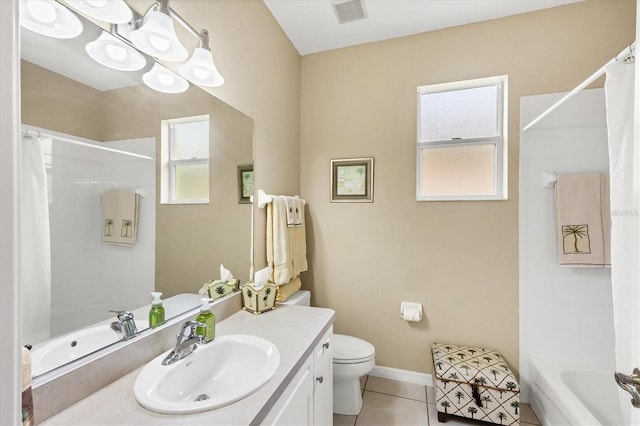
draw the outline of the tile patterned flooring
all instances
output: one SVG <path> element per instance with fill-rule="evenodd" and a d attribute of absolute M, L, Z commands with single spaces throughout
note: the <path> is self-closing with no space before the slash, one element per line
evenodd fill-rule
<path fill-rule="evenodd" d="M 445 423 L 438 423 L 436 407 L 434 401 L 435 395 L 430 394 L 434 388 L 372 376 L 361 377 L 361 387 L 363 391 L 363 408 L 358 416 L 349 416 L 333 414 L 334 426 L 408 426 L 412 425 L 449 426 L 487 425 L 487 423 L 461 418 L 451 418 Z M 540 423 L 528 404 L 521 404 L 521 417 L 520 426 L 536 426 Z"/>

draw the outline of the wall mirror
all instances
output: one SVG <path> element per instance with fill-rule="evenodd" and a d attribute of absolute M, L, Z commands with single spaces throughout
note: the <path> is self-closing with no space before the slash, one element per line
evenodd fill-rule
<path fill-rule="evenodd" d="M 83 25 L 78 37 L 67 39 L 51 38 L 21 27 L 21 104 L 23 145 L 37 141 L 42 146 L 48 197 L 51 275 L 49 280 L 39 275 L 41 262 L 35 254 L 22 257 L 32 264 L 21 269 L 35 272 L 23 278 L 23 343 L 39 347 L 54 338 L 97 324 L 108 324 L 116 318 L 109 310 L 133 310 L 144 329 L 151 291 L 160 291 L 167 302 L 167 318 L 198 306 L 199 297 L 181 298 L 182 294 L 196 294 L 205 282 L 219 278 L 221 263 L 242 282 L 249 279 L 252 244 L 251 204 L 239 203 L 237 166 L 253 164 L 253 120 L 193 84 L 183 93 L 171 94 L 155 91 L 143 84 L 141 75 L 152 68 L 155 62 L 150 56 L 143 55 L 146 65 L 137 72 L 116 71 L 98 64 L 87 55 L 85 46 L 104 32 L 100 26 L 74 12 Z M 209 118 L 209 202 L 178 204 L 161 203 L 161 173 L 163 166 L 162 121 L 204 116 Z M 131 191 L 138 194 L 137 236 L 134 245 L 104 243 L 103 192 L 113 189 Z"/>

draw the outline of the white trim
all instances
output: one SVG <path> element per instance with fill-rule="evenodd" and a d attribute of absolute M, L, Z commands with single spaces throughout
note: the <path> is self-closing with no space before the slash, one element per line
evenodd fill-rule
<path fill-rule="evenodd" d="M 0 2 L 0 49 L 3 53 L 0 58 L 0 125 L 0 132 L 3 136 L 3 150 L 0 159 L 0 197 L 4 206 L 0 211 L 0 322 L 3 326 L 2 334 L 3 352 L 0 368 L 0 396 L 0 425 L 14 425 L 21 424 L 21 330 L 19 272 L 19 193 L 18 189 L 19 181 L 20 101 L 20 80 L 18 4 L 17 0 Z"/>
<path fill-rule="evenodd" d="M 421 385 L 429 387 L 433 387 L 433 378 L 431 374 L 417 372 L 408 370 L 404 370 L 395 368 L 376 365 L 369 374 L 371 376 L 395 380 L 410 383 Z"/>

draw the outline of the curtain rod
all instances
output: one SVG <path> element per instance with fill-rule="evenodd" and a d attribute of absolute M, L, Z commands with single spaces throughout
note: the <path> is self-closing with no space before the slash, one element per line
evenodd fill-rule
<path fill-rule="evenodd" d="M 618 57 L 623 56 L 622 60 L 626 62 L 628 61 L 630 56 L 633 57 L 636 43 L 635 40 L 633 43 L 624 49 L 584 81 L 558 101 L 524 127 L 522 130 L 524 132 L 528 130 L 578 93 L 584 89 L 605 73 L 607 66 L 616 61 L 619 61 Z"/>
<path fill-rule="evenodd" d="M 84 142 L 67 137 L 60 134 L 44 131 L 35 127 L 23 125 L 22 129 L 28 137 L 30 132 L 38 133 L 38 137 L 43 137 L 50 138 L 53 140 L 57 140 L 72 144 L 115 153 L 134 157 L 144 159 L 152 160 L 154 158 L 148 156 L 111 148 L 100 146 L 94 143 Z"/>

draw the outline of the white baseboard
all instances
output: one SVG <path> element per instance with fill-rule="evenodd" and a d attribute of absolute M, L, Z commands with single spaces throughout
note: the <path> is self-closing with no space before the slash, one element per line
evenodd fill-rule
<path fill-rule="evenodd" d="M 395 368 L 376 365 L 368 375 L 378 377 L 412 383 L 429 387 L 433 387 L 433 380 L 432 375 L 408 370 L 404 370 Z"/>

